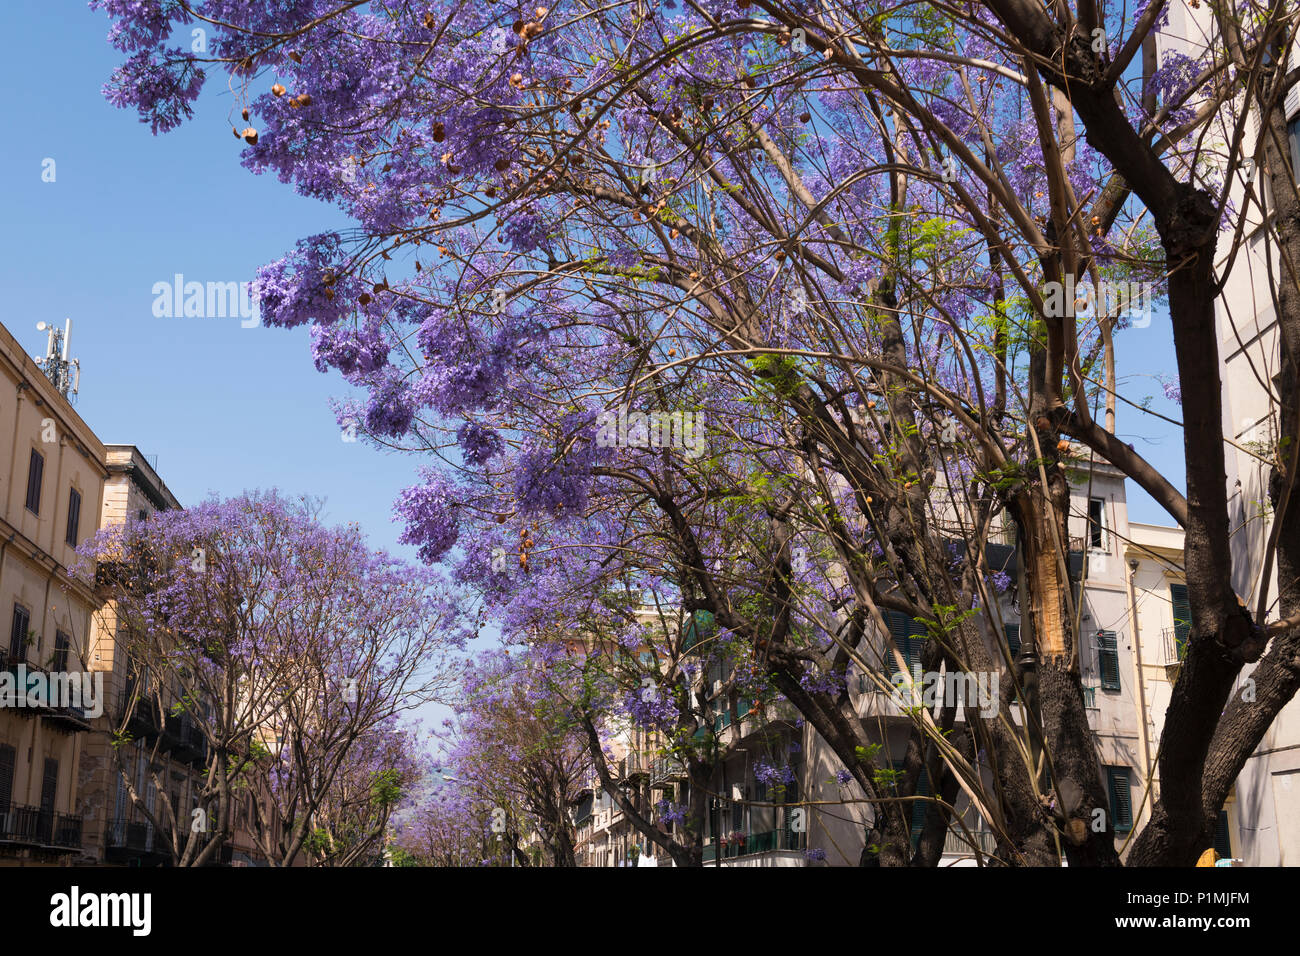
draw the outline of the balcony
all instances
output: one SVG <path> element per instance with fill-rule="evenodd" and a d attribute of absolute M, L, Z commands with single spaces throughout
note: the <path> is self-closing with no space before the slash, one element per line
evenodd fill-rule
<path fill-rule="evenodd" d="M 688 775 L 685 765 L 679 758 L 671 757 L 662 757 L 653 759 L 650 770 L 651 787 L 665 788 L 671 785 L 674 781 L 685 780 Z"/>
<path fill-rule="evenodd" d="M 169 856 L 157 843 L 151 826 L 145 823 L 127 822 L 123 820 L 110 820 L 106 825 L 104 843 L 104 862 L 131 865 L 156 865 L 165 861 Z"/>
<path fill-rule="evenodd" d="M 80 815 L 64 814 L 23 805 L 10 804 L 7 810 L 0 813 L 0 843 L 59 852 L 70 852 L 81 848 L 82 842 L 82 819 Z"/>
<path fill-rule="evenodd" d="M 991 856 L 995 852 L 996 846 L 996 838 L 990 831 L 980 830 L 965 831 L 958 828 L 949 830 L 946 834 L 942 854 L 948 856 L 952 855 L 967 857 L 974 857 L 976 849 L 985 857 Z"/>
<path fill-rule="evenodd" d="M 52 723 L 56 728 L 70 732 L 92 730 L 90 719 L 83 708 L 71 706 L 61 706 L 49 703 L 35 704 L 28 702 L 15 708 L 22 716 L 41 717 Z M 21 664 L 24 669 L 24 676 L 39 674 L 46 678 L 45 696 L 47 700 L 52 696 L 63 697 L 67 690 L 67 682 L 61 682 L 61 689 L 56 690 L 49 679 L 51 672 L 22 656 L 5 653 L 0 671 L 11 673 L 17 691 L 21 690 L 25 701 L 29 686 L 20 680 L 18 669 Z M 57 673 L 76 677 L 80 688 L 81 671 L 69 672 L 61 670 Z"/>
<path fill-rule="evenodd" d="M 189 714 L 182 714 L 178 716 L 170 715 L 166 717 L 163 733 L 163 748 L 170 750 L 174 758 L 182 762 L 192 764 L 205 764 L 207 753 L 207 742 L 202 731 Z"/>
<path fill-rule="evenodd" d="M 151 740 L 158 736 L 160 731 L 152 700 L 147 694 L 142 694 L 132 707 L 132 699 L 136 690 L 129 684 L 119 697 L 116 714 L 119 725 L 126 717 L 129 708 L 131 711 L 130 718 L 126 722 L 126 731 L 133 736 Z"/>
<path fill-rule="evenodd" d="M 745 834 L 743 840 L 728 840 L 724 846 L 715 841 L 706 843 L 703 849 L 703 859 L 705 863 L 716 862 L 720 851 L 723 860 L 751 857 L 763 853 L 775 851 L 801 851 L 807 848 L 807 834 L 794 832 L 784 829 Z"/>
<path fill-rule="evenodd" d="M 1185 658 L 1191 629 L 1181 626 L 1162 628 L 1161 633 L 1162 637 L 1163 665 L 1167 667 L 1179 665 Z"/>

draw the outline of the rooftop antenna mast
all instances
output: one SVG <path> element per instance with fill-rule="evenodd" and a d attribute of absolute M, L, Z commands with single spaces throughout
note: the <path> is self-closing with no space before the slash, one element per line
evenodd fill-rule
<path fill-rule="evenodd" d="M 36 324 L 37 331 L 48 331 L 47 353 L 44 358 L 33 358 L 37 365 L 65 399 L 71 400 L 70 395 L 75 396 L 79 390 L 80 367 L 78 358 L 69 360 L 69 347 L 71 320 L 67 318 L 64 331 L 43 321 Z"/>

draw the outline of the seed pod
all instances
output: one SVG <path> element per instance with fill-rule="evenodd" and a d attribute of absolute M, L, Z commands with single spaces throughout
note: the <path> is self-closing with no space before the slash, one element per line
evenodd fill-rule
<path fill-rule="evenodd" d="M 241 134 L 244 140 L 250 144 L 256 144 L 258 140 L 258 135 L 257 130 L 249 126 L 248 128 L 244 129 Z"/>
<path fill-rule="evenodd" d="M 247 122 L 250 118 L 250 112 L 248 108 L 244 108 L 242 111 L 242 118 Z"/>
<path fill-rule="evenodd" d="M 273 95 L 277 97 L 282 97 L 286 91 L 286 88 L 281 84 L 277 82 L 270 88 Z"/>
<path fill-rule="evenodd" d="M 299 52 L 295 51 L 290 51 L 288 54 L 289 59 L 296 63 L 302 63 L 302 56 Z"/>
<path fill-rule="evenodd" d="M 428 29 L 434 29 L 436 22 L 435 18 L 432 12 L 426 12 L 423 18 L 423 25 Z"/>
<path fill-rule="evenodd" d="M 432 137 L 435 142 L 442 142 L 445 138 L 445 125 L 441 122 L 435 122 L 432 129 Z"/>

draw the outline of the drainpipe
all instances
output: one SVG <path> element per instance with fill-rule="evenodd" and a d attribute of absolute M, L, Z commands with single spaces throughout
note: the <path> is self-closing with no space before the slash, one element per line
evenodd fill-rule
<path fill-rule="evenodd" d="M 1128 610 L 1132 639 L 1132 653 L 1136 692 L 1135 701 L 1137 712 L 1139 735 L 1139 752 L 1143 771 L 1152 788 L 1152 800 L 1155 796 L 1148 736 L 1147 709 L 1142 661 L 1140 630 L 1136 609 L 1134 580 L 1140 563 L 1135 557 L 1128 561 L 1129 573 L 1126 577 Z M 1143 801 L 1142 810 L 1139 814 L 1139 821 L 1146 810 L 1147 802 Z"/>

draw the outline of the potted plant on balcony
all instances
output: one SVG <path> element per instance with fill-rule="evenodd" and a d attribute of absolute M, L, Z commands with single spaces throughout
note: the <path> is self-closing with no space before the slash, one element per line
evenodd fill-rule
<path fill-rule="evenodd" d="M 739 855 L 744 853 L 746 834 L 736 829 L 726 836 L 726 842 L 733 848 L 733 852 L 729 855 Z"/>

